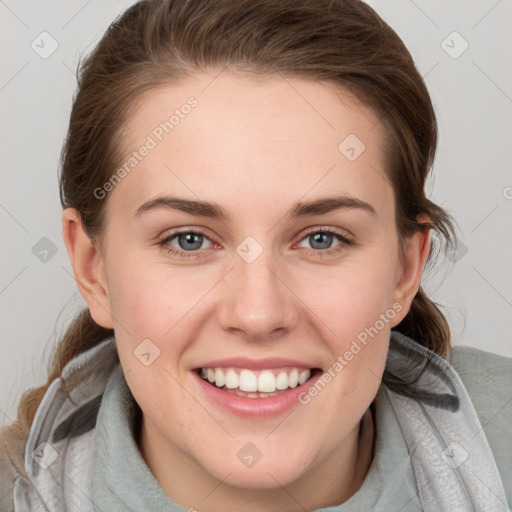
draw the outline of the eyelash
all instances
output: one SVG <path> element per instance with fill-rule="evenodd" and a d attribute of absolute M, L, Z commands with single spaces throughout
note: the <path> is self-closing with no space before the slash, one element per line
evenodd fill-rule
<path fill-rule="evenodd" d="M 299 241 L 299 243 L 312 234 L 320 233 L 331 234 L 338 238 L 342 243 L 333 248 L 322 250 L 308 249 L 307 252 L 312 253 L 316 256 L 324 257 L 324 254 L 329 253 L 329 255 L 340 252 L 345 248 L 353 244 L 353 241 L 348 238 L 344 235 L 330 229 L 324 228 L 315 228 L 305 233 Z M 199 250 L 191 251 L 176 250 L 173 246 L 166 246 L 171 240 L 180 235 L 187 234 L 201 235 L 211 241 L 209 237 L 201 231 L 191 230 L 184 230 L 180 231 L 177 231 L 159 240 L 157 245 L 167 250 L 167 252 L 173 255 L 185 258 L 196 257 Z"/>

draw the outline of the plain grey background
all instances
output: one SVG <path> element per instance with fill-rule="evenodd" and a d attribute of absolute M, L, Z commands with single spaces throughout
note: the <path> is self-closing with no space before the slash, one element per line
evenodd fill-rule
<path fill-rule="evenodd" d="M 512 160 L 512 64 L 509 51 L 512 46 L 512 0 L 442 0 L 375 0 L 368 2 L 393 27 L 409 49 L 429 89 L 438 117 L 440 138 L 433 177 L 428 188 L 431 198 L 449 210 L 459 225 L 459 250 L 440 260 L 435 271 L 425 275 L 423 284 L 446 313 L 451 325 L 454 344 L 465 344 L 512 357 L 512 174 L 509 167 Z M 81 2 L 21 0 L 0 0 L 1 66 L 0 70 L 1 146 L 2 179 L 0 193 L 1 250 L 0 287 L 1 343 L 0 364 L 0 425 L 16 418 L 16 407 L 23 390 L 46 381 L 46 364 L 53 346 L 75 314 L 85 303 L 77 290 L 61 231 L 61 215 L 57 176 L 59 156 L 66 131 L 76 81 L 75 72 L 79 54 L 90 51 L 115 17 L 133 1 L 93 0 Z"/>

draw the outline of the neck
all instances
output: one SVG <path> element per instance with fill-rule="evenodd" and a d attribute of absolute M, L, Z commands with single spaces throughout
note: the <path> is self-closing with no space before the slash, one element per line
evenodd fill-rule
<path fill-rule="evenodd" d="M 250 508 L 251 504 L 258 503 L 259 512 L 299 512 L 338 505 L 346 501 L 359 490 L 373 461 L 375 432 L 372 411 L 367 409 L 354 433 L 340 450 L 336 450 L 319 464 L 305 473 L 297 480 L 285 486 L 276 483 L 276 489 L 249 489 L 232 486 L 217 480 L 176 447 L 167 450 L 168 440 L 157 439 L 152 428 L 149 433 L 147 423 L 142 416 L 140 428 L 136 430 L 136 439 L 143 458 L 164 491 L 174 502 L 183 506 L 197 502 L 197 496 L 208 496 L 208 501 L 198 512 L 224 512 L 228 510 Z M 168 464 L 169 459 L 174 461 L 172 465 Z M 346 444 L 351 444 L 347 451 Z M 162 453 L 169 454 L 162 458 Z"/>

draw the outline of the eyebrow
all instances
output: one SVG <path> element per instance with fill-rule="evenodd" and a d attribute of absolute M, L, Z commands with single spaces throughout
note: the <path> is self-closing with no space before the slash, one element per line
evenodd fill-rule
<path fill-rule="evenodd" d="M 151 200 L 139 206 L 133 216 L 138 217 L 150 211 L 163 208 L 181 211 L 192 215 L 215 219 L 221 221 L 230 221 L 231 217 L 227 211 L 217 203 L 184 199 L 176 197 L 162 196 Z M 375 209 L 368 203 L 356 198 L 348 196 L 335 196 L 331 197 L 322 198 L 307 202 L 301 202 L 295 203 L 286 215 L 289 220 L 293 220 L 303 217 L 325 214 L 338 209 L 358 209 L 368 212 L 373 215 L 377 215 Z"/>

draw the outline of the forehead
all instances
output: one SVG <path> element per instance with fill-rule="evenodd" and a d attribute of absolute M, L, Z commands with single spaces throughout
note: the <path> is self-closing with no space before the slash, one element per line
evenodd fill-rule
<path fill-rule="evenodd" d="M 351 129 L 362 138 L 371 136 L 373 140 L 381 139 L 384 135 L 376 113 L 347 90 L 330 82 L 277 75 L 258 77 L 231 71 L 222 71 L 219 75 L 203 73 L 192 74 L 174 83 L 168 83 L 146 91 L 136 99 L 124 127 L 124 138 L 127 146 L 135 147 L 142 134 L 151 134 L 160 123 L 164 124 L 174 116 L 172 131 L 174 138 L 179 138 L 179 133 L 187 130 L 186 125 L 194 124 L 194 130 L 201 124 L 202 129 L 197 136 L 207 133 L 209 138 L 216 137 L 224 139 L 228 137 L 242 138 L 255 135 L 281 141 L 291 137 L 313 141 L 321 135 L 327 144 L 335 142 L 347 131 Z M 182 123 L 187 117 L 193 118 L 192 122 Z M 187 107 L 192 101 L 197 105 L 192 108 Z"/>
<path fill-rule="evenodd" d="M 296 201 L 313 189 L 318 193 L 338 187 L 339 191 L 358 195 L 377 196 L 383 185 L 388 186 L 384 168 L 385 152 L 383 146 L 385 133 L 377 115 L 347 92 L 333 84 L 292 77 L 273 76 L 257 78 L 225 71 L 218 74 L 197 73 L 177 82 L 150 90 L 139 97 L 123 129 L 122 139 L 125 151 L 124 166 L 131 157 L 128 176 L 116 187 L 113 195 L 134 209 L 140 201 L 164 192 L 179 192 L 191 198 L 214 198 L 218 202 L 223 193 L 227 202 L 243 193 L 247 197 L 263 196 L 280 186 L 283 200 Z"/>

